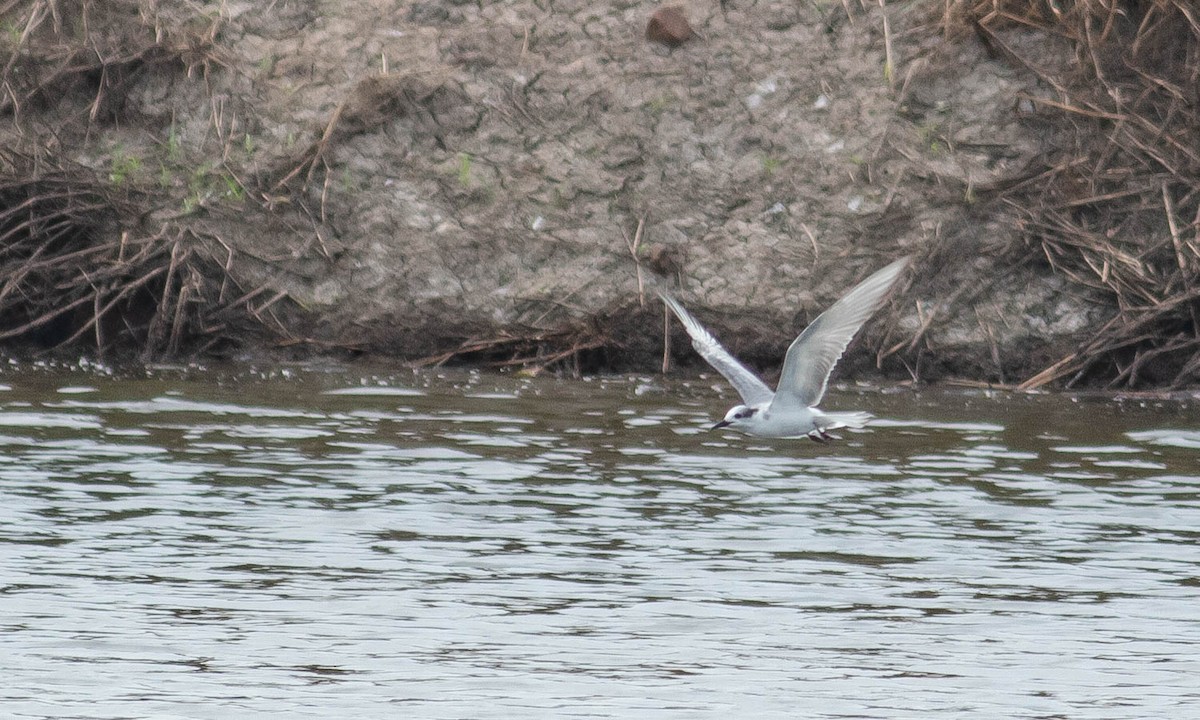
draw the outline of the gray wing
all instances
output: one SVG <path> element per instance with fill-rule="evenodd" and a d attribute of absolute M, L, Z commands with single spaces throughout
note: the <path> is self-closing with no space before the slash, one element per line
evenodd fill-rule
<path fill-rule="evenodd" d="M 737 360 L 717 341 L 715 337 L 694 318 L 672 297 L 662 290 L 658 290 L 658 295 L 679 319 L 691 338 L 693 347 L 708 363 L 731 383 L 747 405 L 756 405 L 771 401 L 774 394 L 766 384 Z"/>
<path fill-rule="evenodd" d="M 829 376 L 850 342 L 865 322 L 882 304 L 882 300 L 910 261 L 911 257 L 904 257 L 879 270 L 864 280 L 813 321 L 793 342 L 787 351 L 772 410 L 785 410 L 811 407 L 820 402 L 826 390 Z"/>

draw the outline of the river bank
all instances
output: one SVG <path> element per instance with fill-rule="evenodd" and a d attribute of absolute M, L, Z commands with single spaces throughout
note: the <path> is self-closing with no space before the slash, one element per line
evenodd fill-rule
<path fill-rule="evenodd" d="M 0 188 L 5 256 L 0 272 L 0 335 L 11 344 L 112 357 L 379 354 L 417 363 L 483 362 L 542 369 L 650 369 L 663 363 L 662 310 L 640 288 L 656 270 L 737 354 L 765 367 L 777 362 L 794 333 L 861 277 L 903 253 L 918 258 L 909 280 L 851 350 L 841 374 L 934 381 L 949 378 L 1011 385 L 1194 386 L 1200 366 L 1193 284 L 1200 258 L 1196 240 L 1195 131 L 1175 133 L 1169 112 L 1155 137 L 1137 122 L 1147 98 L 1107 108 L 1104 92 L 1153 64 L 1129 47 L 1199 47 L 1181 6 L 1165 1 L 1108 20 L 1086 2 L 1069 8 L 1068 16 L 1005 14 L 1004 3 L 680 3 L 697 36 L 673 49 L 645 38 L 654 2 L 602 7 L 582 2 L 318 2 L 155 4 L 126 0 L 100 4 L 26 1 L 7 9 Z M 1065 78 L 1090 88 L 1081 36 L 1104 83 L 1084 98 Z M 1162 97 L 1186 84 L 1155 74 Z M 676 357 L 695 363 L 676 327 Z"/>

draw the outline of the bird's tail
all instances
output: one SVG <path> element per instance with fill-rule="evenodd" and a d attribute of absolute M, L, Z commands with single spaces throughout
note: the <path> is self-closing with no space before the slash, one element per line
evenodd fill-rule
<path fill-rule="evenodd" d="M 855 428 L 862 428 L 873 417 L 870 413 L 864 412 L 823 412 L 817 422 L 823 425 L 823 429 L 830 430 L 846 427 Z"/>

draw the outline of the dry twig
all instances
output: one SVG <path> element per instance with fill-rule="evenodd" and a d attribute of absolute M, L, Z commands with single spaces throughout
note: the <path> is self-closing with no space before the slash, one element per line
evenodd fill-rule
<path fill-rule="evenodd" d="M 1068 386 L 1084 379 L 1129 387 L 1145 382 L 1174 387 L 1200 381 L 1200 294 L 1195 290 L 1200 258 L 1195 238 L 1200 237 L 1200 128 L 1195 90 L 1200 79 L 1200 24 L 1193 4 L 1185 0 L 1081 0 L 1059 3 L 1032 3 L 1015 0 L 947 0 L 943 20 L 948 35 L 953 24 L 971 28 L 990 49 L 1028 70 L 1054 91 L 1054 96 L 1028 98 L 1061 118 L 1063 131 L 1075 136 L 1059 147 L 1074 147 L 1075 153 L 1046 158 L 1045 167 L 1000 189 L 1000 197 L 1014 215 L 1028 243 L 1071 282 L 1111 298 L 1116 310 L 1109 321 L 1086 336 L 1076 348 L 1020 384 L 1027 390 L 1063 380 Z M 1004 38 L 1011 28 L 1034 29 L 1069 41 L 1076 55 L 1056 65 L 1023 54 Z"/>

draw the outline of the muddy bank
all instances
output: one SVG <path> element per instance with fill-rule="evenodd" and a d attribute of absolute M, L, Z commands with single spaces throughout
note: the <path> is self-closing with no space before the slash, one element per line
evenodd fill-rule
<path fill-rule="evenodd" d="M 639 279 L 661 269 L 682 299 L 739 354 L 766 365 L 776 361 L 795 332 L 860 277 L 904 253 L 918 257 L 914 273 L 853 349 L 842 376 L 880 373 L 895 378 L 1142 385 L 1195 384 L 1200 365 L 1192 312 L 1197 199 L 1180 176 L 1120 174 L 1132 164 L 1095 161 L 1078 140 L 1092 122 L 1118 123 L 1108 107 L 1062 109 L 1077 99 L 1055 79 L 1080 66 L 1076 41 L 1045 28 L 1054 18 L 997 17 L 997 3 L 952 2 L 895 5 L 750 1 L 678 3 L 697 35 L 674 49 L 647 40 L 644 29 L 657 3 L 513 2 L 499 3 L 282 0 L 275 3 L 158 4 L 126 0 L 102 4 L 31 1 L 11 4 L 5 16 L 0 230 L 6 239 L 0 312 L 5 340 L 102 354 L 382 353 L 418 362 L 498 362 L 539 368 L 649 370 L 662 364 L 662 310 L 639 293 Z M 1069 181 L 1080 189 L 1061 198 L 1064 226 L 1054 229 L 1036 205 Z M 1104 203 L 1130 199 L 1144 211 L 1117 221 Z M 1093 242 L 1114 229 L 1134 239 L 1113 251 Z M 1154 276 L 1174 238 L 1178 275 Z M 1139 33 L 1137 18 L 1126 13 L 1107 32 Z M 677 328 L 676 354 L 694 363 Z M 1130 337 L 1115 332 L 1142 318 Z"/>

